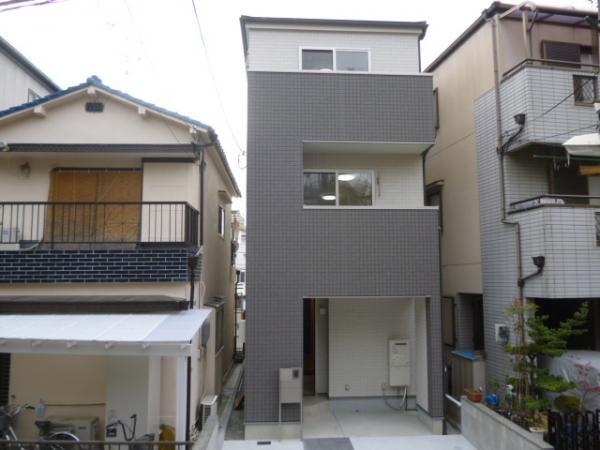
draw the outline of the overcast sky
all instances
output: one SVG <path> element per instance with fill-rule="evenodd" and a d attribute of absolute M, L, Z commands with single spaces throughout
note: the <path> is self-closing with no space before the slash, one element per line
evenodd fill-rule
<path fill-rule="evenodd" d="M 191 0 L 66 0 L 55 4 L 24 8 L 0 13 L 0 34 L 63 88 L 83 82 L 88 76 L 95 74 L 110 86 L 166 108 L 186 114 L 213 126 L 219 135 L 239 184 L 245 194 L 245 162 L 237 145 L 245 150 L 246 136 L 246 82 L 239 21 L 239 15 L 406 21 L 426 20 L 430 25 L 422 45 L 422 62 L 424 68 L 491 4 L 489 0 L 450 1 L 446 0 L 413 1 L 397 0 L 195 0 L 217 87 L 212 81 L 193 10 Z M 590 8 L 589 0 L 543 0 L 544 4 Z M 216 89 L 220 92 L 225 115 L 218 100 Z M 234 205 L 245 211 L 243 199 Z"/>

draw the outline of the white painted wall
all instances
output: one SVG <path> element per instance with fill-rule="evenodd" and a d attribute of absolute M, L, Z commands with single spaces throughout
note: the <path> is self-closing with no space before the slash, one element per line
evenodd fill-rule
<path fill-rule="evenodd" d="M 44 96 L 50 93 L 48 89 L 42 85 L 27 72 L 8 57 L 4 53 L 0 52 L 0 110 L 26 103 L 28 99 L 28 89 L 31 89 L 40 96 Z"/>
<path fill-rule="evenodd" d="M 365 299 L 329 299 L 329 396 L 333 398 L 346 397 L 382 397 L 382 383 L 388 384 L 388 339 L 409 339 L 411 347 L 411 382 L 408 393 L 419 396 L 418 401 L 427 401 L 422 396 L 422 391 L 427 389 L 427 377 L 422 374 L 422 364 L 426 364 L 426 354 L 419 353 L 427 343 L 420 342 L 426 334 L 422 329 L 424 321 L 416 322 L 415 300 L 411 298 L 383 299 L 379 298 Z M 398 390 L 387 388 L 386 395 L 399 395 Z"/>
<path fill-rule="evenodd" d="M 106 399 L 106 424 L 119 419 L 129 425 L 129 417 L 133 414 L 137 414 L 137 435 L 140 436 L 146 433 L 158 433 L 160 396 L 160 357 L 152 357 L 116 356 L 107 358 Z M 118 428 L 117 440 L 123 440 L 122 431 Z"/>
<path fill-rule="evenodd" d="M 373 170 L 380 183 L 374 186 L 374 207 L 381 208 L 418 208 L 424 206 L 423 182 L 422 160 L 420 155 L 374 154 L 367 152 L 359 154 L 351 153 L 344 154 L 334 153 L 322 153 L 304 152 L 304 170 L 321 169 L 358 169 Z"/>
<path fill-rule="evenodd" d="M 261 29 L 250 28 L 248 35 L 248 52 L 247 63 L 249 71 L 299 71 L 300 47 L 332 47 L 344 49 L 370 49 L 371 55 L 371 73 L 397 74 L 402 73 L 419 73 L 419 44 L 418 33 L 405 32 L 367 32 L 356 29 L 349 31 L 311 30 Z"/>

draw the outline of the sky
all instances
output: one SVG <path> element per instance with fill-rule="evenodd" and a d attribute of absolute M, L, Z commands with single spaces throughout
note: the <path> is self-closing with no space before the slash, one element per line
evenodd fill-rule
<path fill-rule="evenodd" d="M 201 27 L 196 22 L 192 0 L 63 0 L 55 3 L 0 12 L 0 34 L 63 88 L 81 83 L 91 75 L 97 75 L 105 84 L 166 108 L 188 115 L 212 126 L 217 132 L 238 183 L 245 195 L 246 95 L 246 78 L 239 20 L 240 15 L 345 19 L 406 21 L 426 20 L 429 25 L 425 39 L 421 42 L 422 68 L 426 66 L 459 35 L 491 4 L 491 0 L 431 0 L 427 1 L 385 0 L 195 0 Z M 592 8 L 590 0 L 543 0 L 539 4 Z M 234 207 L 245 212 L 245 198 L 234 200 Z M 199 29 L 204 37 L 204 47 Z"/>

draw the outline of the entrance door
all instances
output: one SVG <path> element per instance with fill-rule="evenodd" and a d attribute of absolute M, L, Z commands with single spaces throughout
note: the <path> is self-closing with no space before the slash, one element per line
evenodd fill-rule
<path fill-rule="evenodd" d="M 304 388 L 304 395 L 315 395 L 315 299 L 304 299 L 303 304 L 303 338 L 304 368 L 303 372 Z"/>
<path fill-rule="evenodd" d="M 140 206 L 142 195 L 142 173 L 139 169 L 111 170 L 91 169 L 89 170 L 58 170 L 51 173 L 49 202 L 57 202 L 48 207 L 47 214 L 46 239 L 55 243 L 124 242 L 134 242 L 139 240 Z M 119 202 L 133 202 L 133 204 L 124 204 Z"/>

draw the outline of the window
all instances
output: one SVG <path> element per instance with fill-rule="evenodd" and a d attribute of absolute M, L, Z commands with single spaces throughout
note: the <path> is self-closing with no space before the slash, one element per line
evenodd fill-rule
<path fill-rule="evenodd" d="M 592 104 L 596 97 L 596 76 L 573 75 L 573 81 L 574 97 L 575 103 Z"/>
<path fill-rule="evenodd" d="M 307 49 L 309 50 L 302 49 L 302 70 L 333 70 L 333 50 L 321 50 Z"/>
<path fill-rule="evenodd" d="M 369 63 L 368 52 L 364 51 L 352 51 L 340 50 L 336 52 L 336 70 L 341 71 L 369 71 Z"/>
<path fill-rule="evenodd" d="M 0 353 L 0 407 L 9 403 L 9 392 L 10 370 L 11 355 L 8 353 Z"/>
<path fill-rule="evenodd" d="M 439 95 L 438 88 L 435 88 L 433 92 L 434 102 L 434 125 L 436 130 L 440 129 L 439 110 Z"/>
<path fill-rule="evenodd" d="M 309 71 L 357 71 L 366 72 L 370 70 L 369 54 L 369 50 L 337 49 L 301 49 L 301 69 Z"/>
<path fill-rule="evenodd" d="M 41 98 L 41 96 L 31 89 L 30 88 L 28 89 L 27 102 L 31 102 Z"/>
<path fill-rule="evenodd" d="M 304 206 L 373 206 L 373 174 L 371 171 L 345 170 L 337 171 L 304 171 Z"/>
<path fill-rule="evenodd" d="M 225 235 L 225 209 L 219 205 L 218 210 L 218 234 L 222 237 L 226 236 Z"/>

